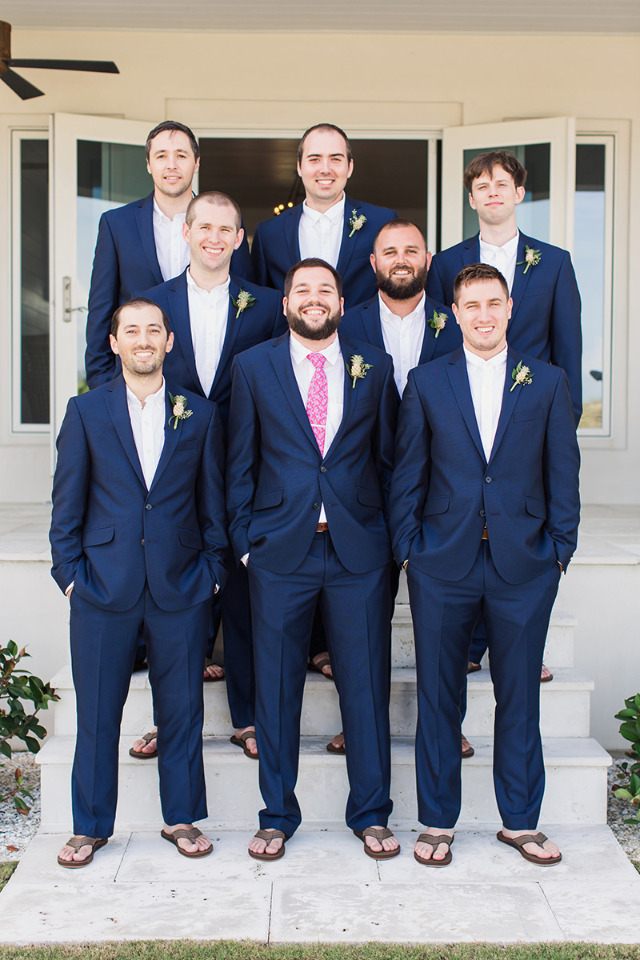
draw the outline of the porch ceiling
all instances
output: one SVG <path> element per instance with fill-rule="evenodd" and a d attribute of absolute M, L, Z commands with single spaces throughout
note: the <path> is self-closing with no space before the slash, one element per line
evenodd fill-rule
<path fill-rule="evenodd" d="M 387 32 L 401 33 L 422 32 L 437 33 L 640 34 L 640 3 L 636 0 L 486 0 L 481 4 L 474 0 L 326 0 L 322 3 L 300 0 L 218 0 L 156 0 L 152 5 L 147 0 L 41 0 L 3 0 L 1 16 L 17 29 L 65 29 L 242 32 Z"/>

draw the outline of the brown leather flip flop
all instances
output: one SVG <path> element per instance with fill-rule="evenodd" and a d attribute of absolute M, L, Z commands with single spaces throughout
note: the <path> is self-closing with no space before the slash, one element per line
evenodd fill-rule
<path fill-rule="evenodd" d="M 161 831 L 161 837 L 175 845 L 179 853 L 185 857 L 194 859 L 204 857 L 210 855 L 213 851 L 212 843 L 207 849 L 189 852 L 180 847 L 178 843 L 178 839 L 186 839 L 192 842 L 198 837 L 202 836 L 202 832 L 196 826 L 189 829 L 179 829 L 170 834 L 163 829 Z"/>
<path fill-rule="evenodd" d="M 157 758 L 158 754 L 157 749 L 151 752 L 136 751 L 132 746 L 129 751 L 129 755 L 135 758 L 144 760 Z M 152 740 L 157 739 L 157 731 L 151 731 L 141 736 L 140 739 L 144 740 L 148 745 Z"/>
<path fill-rule="evenodd" d="M 344 756 L 346 755 L 346 750 L 344 742 L 344 738 L 342 744 L 336 747 L 331 740 L 326 746 L 326 751 L 332 754 Z"/>
<path fill-rule="evenodd" d="M 461 739 L 462 750 L 461 755 L 462 759 L 468 759 L 474 756 L 475 752 L 474 748 L 471 745 L 467 739 L 463 736 Z M 465 742 L 467 745 L 465 749 Z"/>
<path fill-rule="evenodd" d="M 419 835 L 416 842 L 426 843 L 433 848 L 434 852 L 441 843 L 447 844 L 449 848 L 444 858 L 434 861 L 433 856 L 428 859 L 421 857 L 414 851 L 414 857 L 417 862 L 426 866 L 433 867 L 443 867 L 451 863 L 452 857 L 451 846 L 454 840 L 453 836 L 443 835 L 431 835 L 424 833 Z"/>
<path fill-rule="evenodd" d="M 388 850 L 374 851 L 366 842 L 366 837 L 371 837 L 376 840 L 381 844 L 382 840 L 394 836 L 391 830 L 386 827 L 366 827 L 362 832 L 353 830 L 354 835 L 363 842 L 365 854 L 371 858 L 377 860 L 386 860 L 391 859 L 399 855 L 400 851 L 400 846 L 392 850 Z"/>
<path fill-rule="evenodd" d="M 248 850 L 249 855 L 254 859 L 262 861 L 274 861 L 283 857 L 285 853 L 285 846 L 286 842 L 289 838 L 281 831 L 276 829 L 272 830 L 266 830 L 260 829 L 254 835 L 255 838 L 261 839 L 266 841 L 268 846 L 273 839 L 283 839 L 282 845 L 274 854 L 258 853 Z"/>
<path fill-rule="evenodd" d="M 222 669 L 223 671 L 221 676 L 216 675 L 212 675 L 206 672 L 206 668 L 210 666 L 221 666 L 218 664 L 214 663 L 214 661 L 207 658 L 205 661 L 205 670 L 203 673 L 203 683 L 223 682 L 226 679 L 223 667 Z"/>
<path fill-rule="evenodd" d="M 251 759 L 258 760 L 260 755 L 256 752 L 255 754 L 251 752 L 247 746 L 246 741 L 250 739 L 256 740 L 256 734 L 254 730 L 248 730 L 239 735 L 234 735 L 230 737 L 230 742 L 240 747 L 243 751 L 245 755 Z"/>
<path fill-rule="evenodd" d="M 319 673 L 326 679 L 330 681 L 334 681 L 334 676 L 324 673 L 323 667 L 331 666 L 331 661 L 329 656 L 324 656 L 317 660 L 315 663 L 313 659 L 309 660 L 308 670 Z"/>
<path fill-rule="evenodd" d="M 557 864 L 562 861 L 562 855 L 546 858 L 531 854 L 523 849 L 525 843 L 533 843 L 541 845 L 549 838 L 541 832 L 534 834 L 526 834 L 513 838 L 508 837 L 500 830 L 496 835 L 498 840 L 517 849 L 523 858 L 532 863 L 542 866 L 549 866 Z"/>
<path fill-rule="evenodd" d="M 57 859 L 59 865 L 63 867 L 72 869 L 85 867 L 93 861 L 95 851 L 107 844 L 108 839 L 102 839 L 84 836 L 73 836 L 68 840 L 66 845 L 71 847 L 77 851 L 83 846 L 87 845 L 92 847 L 90 855 L 83 860 L 79 861 L 71 860 L 65 860 L 58 856 Z"/>

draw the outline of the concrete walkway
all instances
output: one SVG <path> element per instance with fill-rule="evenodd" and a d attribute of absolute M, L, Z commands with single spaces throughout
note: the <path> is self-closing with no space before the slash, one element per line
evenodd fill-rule
<path fill-rule="evenodd" d="M 459 829 L 453 849 L 454 863 L 439 871 L 416 864 L 411 853 L 416 833 L 398 832 L 404 850 L 396 860 L 378 864 L 364 855 L 360 841 L 347 831 L 299 830 L 282 861 L 261 865 L 246 855 L 247 832 L 221 830 L 211 823 L 209 833 L 216 843 L 214 855 L 193 862 L 182 857 L 156 833 L 118 834 L 87 868 L 73 871 L 57 867 L 56 854 L 68 835 L 39 834 L 33 840 L 12 879 L 0 895 L 0 942 L 15 944 L 143 939 L 236 939 L 275 943 L 314 942 L 524 942 L 555 941 L 640 942 L 640 914 L 631 906 L 640 902 L 640 877 L 606 826 L 543 828 L 561 847 L 565 858 L 559 866 L 542 869 L 523 860 L 516 851 L 495 841 L 495 830 Z"/>

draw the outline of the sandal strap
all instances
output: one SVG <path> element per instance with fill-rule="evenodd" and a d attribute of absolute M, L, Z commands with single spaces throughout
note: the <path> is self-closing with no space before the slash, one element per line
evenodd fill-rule
<path fill-rule="evenodd" d="M 157 739 L 158 734 L 156 729 L 155 731 L 151 731 L 144 734 L 139 738 L 144 740 L 148 745 L 152 740 Z"/>
<path fill-rule="evenodd" d="M 331 660 L 329 656 L 325 656 L 318 659 L 312 659 L 313 666 L 317 669 L 322 671 L 322 668 L 331 664 Z"/>
<path fill-rule="evenodd" d="M 270 842 L 275 839 L 281 839 L 286 841 L 287 837 L 282 831 L 275 829 L 271 830 L 259 829 L 254 835 L 253 837 Z"/>
<path fill-rule="evenodd" d="M 100 838 L 96 838 L 85 836 L 73 836 L 67 841 L 67 845 L 77 851 L 83 846 L 87 845 L 94 849 L 95 845 L 98 843 Z"/>
<path fill-rule="evenodd" d="M 189 829 L 182 828 L 170 832 L 174 840 L 185 839 L 190 841 L 194 841 L 198 837 L 202 835 L 202 833 L 197 827 L 193 827 Z"/>
<path fill-rule="evenodd" d="M 445 844 L 450 847 L 455 837 L 443 834 L 439 835 L 430 835 L 422 832 L 418 837 L 416 842 L 424 843 L 436 849 L 441 844 Z"/>
<path fill-rule="evenodd" d="M 362 832 L 362 837 L 370 837 L 380 842 L 385 839 L 394 836 L 391 830 L 386 827 L 372 827 L 374 826 L 365 828 Z"/>
<path fill-rule="evenodd" d="M 256 740 L 256 730 L 247 730 L 241 734 L 237 737 L 242 743 L 246 744 L 247 740 L 250 739 Z"/>
<path fill-rule="evenodd" d="M 518 837 L 512 837 L 506 838 L 512 843 L 519 847 L 523 847 L 526 843 L 534 843 L 542 846 L 544 842 L 548 839 L 546 835 L 541 832 L 534 834 L 525 834 Z"/>

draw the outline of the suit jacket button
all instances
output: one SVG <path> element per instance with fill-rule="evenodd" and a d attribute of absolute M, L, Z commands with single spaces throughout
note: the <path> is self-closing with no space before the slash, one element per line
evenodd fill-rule
<path fill-rule="evenodd" d="M 327 468 L 325 466 L 321 466 L 320 468 L 320 472 L 322 473 L 326 473 L 327 472 Z"/>
<path fill-rule="evenodd" d="M 316 502 L 313 505 L 313 509 L 316 510 L 320 509 L 321 505 L 320 503 Z"/>
<path fill-rule="evenodd" d="M 484 478 L 486 483 L 490 483 L 492 482 L 492 478 L 488 476 Z"/>
<path fill-rule="evenodd" d="M 484 509 L 479 511 L 479 516 L 483 518 L 486 516 L 486 513 Z"/>
<path fill-rule="evenodd" d="M 149 511 L 150 510 L 152 509 L 152 505 L 149 503 L 148 502 L 145 506 L 145 509 Z"/>
<path fill-rule="evenodd" d="M 143 538 L 141 541 L 141 545 L 145 546 L 143 545 L 145 545 L 145 541 Z"/>

